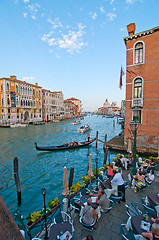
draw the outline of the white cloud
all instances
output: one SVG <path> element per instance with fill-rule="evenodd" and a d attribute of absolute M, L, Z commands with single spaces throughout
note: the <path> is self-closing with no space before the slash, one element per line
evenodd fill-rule
<path fill-rule="evenodd" d="M 109 13 L 107 14 L 109 21 L 113 21 L 116 17 L 117 15 L 113 13 Z"/>
<path fill-rule="evenodd" d="M 30 2 L 30 0 L 24 0 L 24 3 L 26 3 Z"/>
<path fill-rule="evenodd" d="M 57 18 L 53 21 L 50 19 L 46 20 L 50 23 L 51 23 L 53 29 L 62 28 L 63 26 L 59 20 L 59 18 Z"/>
<path fill-rule="evenodd" d="M 115 9 L 117 8 L 113 8 L 113 11 L 117 10 Z"/>
<path fill-rule="evenodd" d="M 24 18 L 27 18 L 27 13 L 23 13 Z"/>
<path fill-rule="evenodd" d="M 101 13 L 105 13 L 104 8 L 105 7 L 100 7 L 100 11 Z"/>
<path fill-rule="evenodd" d="M 33 15 L 31 15 L 31 18 L 34 20 L 37 18 Z"/>
<path fill-rule="evenodd" d="M 111 0 L 110 3 L 112 5 L 114 1 L 115 0 Z"/>
<path fill-rule="evenodd" d="M 92 16 L 92 20 L 93 18 L 95 20 L 97 16 L 97 14 L 95 12 Z"/>
<path fill-rule="evenodd" d="M 119 30 L 124 31 L 124 29 L 122 28 Z"/>
<path fill-rule="evenodd" d="M 51 31 L 47 34 L 44 34 L 41 38 L 42 41 L 46 42 L 49 46 L 53 46 L 58 48 L 59 49 L 65 49 L 68 53 L 72 54 L 76 53 L 80 53 L 80 50 L 83 49 L 81 48 L 87 44 L 83 42 L 82 38 L 85 33 L 84 30 L 86 26 L 85 26 L 80 23 L 77 24 L 77 29 L 75 30 L 71 30 L 63 27 L 63 31 L 57 31 L 56 27 L 55 29 L 54 27 L 56 25 L 55 22 L 57 21 L 48 21 L 53 25 L 54 31 Z M 67 31 L 65 34 L 64 31 Z M 62 26 L 62 24 L 59 25 Z M 52 36 L 53 34 L 53 38 Z M 56 33 L 55 31 L 56 30 Z"/>
<path fill-rule="evenodd" d="M 23 81 L 34 80 L 34 77 L 23 77 Z"/>

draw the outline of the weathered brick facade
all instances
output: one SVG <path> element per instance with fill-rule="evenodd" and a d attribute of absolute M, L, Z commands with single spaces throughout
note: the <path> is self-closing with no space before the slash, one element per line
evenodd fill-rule
<path fill-rule="evenodd" d="M 133 137 L 129 130 L 130 129 L 129 124 L 133 118 L 133 108 L 137 106 L 140 111 L 140 123 L 137 132 L 137 148 L 145 151 L 152 152 L 157 152 L 158 147 L 159 143 L 159 27 L 154 28 L 140 33 L 135 34 L 135 24 L 131 24 L 127 26 L 128 30 L 129 36 L 124 38 L 126 46 L 126 91 L 125 114 L 125 132 L 124 139 L 126 144 L 129 137 Z M 134 27 L 134 29 L 129 30 L 130 27 Z"/>

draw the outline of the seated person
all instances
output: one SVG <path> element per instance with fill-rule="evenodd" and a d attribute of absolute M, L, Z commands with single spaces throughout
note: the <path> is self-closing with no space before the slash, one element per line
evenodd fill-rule
<path fill-rule="evenodd" d="M 98 197 L 96 199 L 96 203 L 100 206 L 101 210 L 101 212 L 107 212 L 108 210 L 104 208 L 109 208 L 110 204 L 110 202 L 107 197 L 105 193 L 104 194 L 104 190 L 100 189 L 98 192 L 98 194 L 90 194 L 90 196 L 94 196 Z"/>
<path fill-rule="evenodd" d="M 108 170 L 106 174 L 108 178 L 109 177 L 114 176 L 113 169 L 113 164 L 110 164 L 110 166 L 107 166 L 107 168 Z"/>
<path fill-rule="evenodd" d="M 152 160 L 150 160 L 150 162 L 146 168 L 145 171 L 146 169 L 146 173 L 147 172 L 152 169 L 154 169 L 155 162 Z"/>
<path fill-rule="evenodd" d="M 134 178 L 132 182 L 132 187 L 134 188 L 136 185 L 138 188 L 145 187 L 146 186 L 145 181 L 145 176 L 141 170 L 139 169 L 138 173 L 134 176 Z"/>
<path fill-rule="evenodd" d="M 98 223 L 97 213 L 96 213 L 94 208 L 91 207 L 92 201 L 92 200 L 90 197 L 87 201 L 87 205 L 85 205 L 83 214 L 83 218 L 82 219 L 83 223 L 87 224 L 88 225 L 92 225 L 94 222 L 94 225 L 97 221 Z"/>
<path fill-rule="evenodd" d="M 146 173 L 145 176 L 145 182 L 149 184 L 151 184 L 155 178 L 154 174 L 154 170 L 150 170 L 150 173 Z"/>
<path fill-rule="evenodd" d="M 153 222 L 151 231 L 147 232 L 143 232 L 141 235 L 147 239 L 154 240 L 159 239 L 159 225 L 155 223 L 154 224 Z"/>
<path fill-rule="evenodd" d="M 159 218 L 154 218 L 156 219 L 152 218 L 151 219 L 151 220 L 154 224 L 155 222 L 159 223 Z"/>

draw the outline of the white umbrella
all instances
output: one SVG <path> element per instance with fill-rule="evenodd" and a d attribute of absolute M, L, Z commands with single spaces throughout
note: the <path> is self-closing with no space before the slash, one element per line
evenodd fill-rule
<path fill-rule="evenodd" d="M 89 165 L 87 174 L 89 177 L 93 176 L 92 167 L 92 155 L 90 153 L 89 160 Z"/>
<path fill-rule="evenodd" d="M 128 145 L 127 152 L 131 154 L 132 153 L 131 140 L 132 139 L 128 139 Z"/>
<path fill-rule="evenodd" d="M 62 195 L 66 197 L 69 193 L 68 183 L 68 179 L 67 170 L 66 166 L 64 167 L 63 180 L 63 191 Z"/>

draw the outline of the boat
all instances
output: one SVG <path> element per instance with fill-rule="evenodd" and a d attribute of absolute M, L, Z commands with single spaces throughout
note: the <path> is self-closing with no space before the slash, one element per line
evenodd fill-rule
<path fill-rule="evenodd" d="M 110 115 L 106 116 L 106 118 L 114 118 L 114 116 L 113 115 Z"/>
<path fill-rule="evenodd" d="M 91 127 L 87 124 L 88 125 L 82 126 L 76 131 L 83 133 L 87 132 L 90 128 Z"/>
<path fill-rule="evenodd" d="M 125 122 L 124 118 L 118 118 L 118 123 L 121 124 Z"/>
<path fill-rule="evenodd" d="M 38 151 L 54 151 L 63 150 L 74 149 L 83 147 L 87 146 L 92 143 L 97 139 L 95 138 L 89 141 L 81 142 L 75 142 L 75 141 L 68 144 L 68 143 L 62 145 L 56 146 L 49 146 L 51 145 L 43 147 L 38 146 L 36 142 L 35 141 L 35 146 Z"/>
<path fill-rule="evenodd" d="M 72 121 L 71 125 L 77 125 L 81 123 L 80 120 L 77 120 L 73 122 Z"/>

